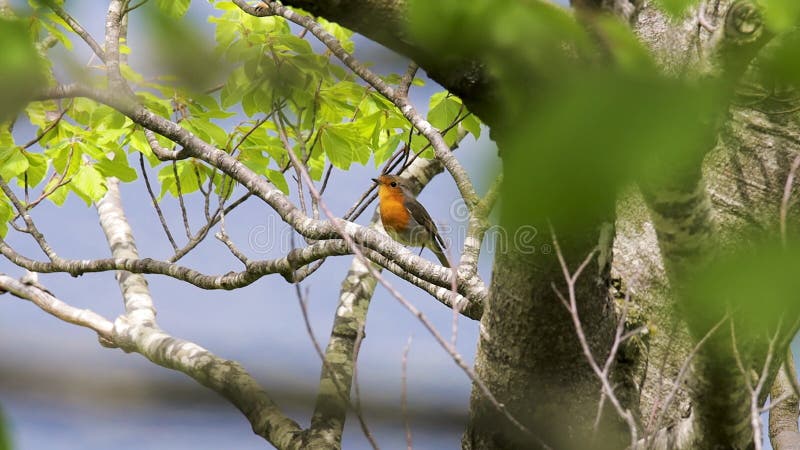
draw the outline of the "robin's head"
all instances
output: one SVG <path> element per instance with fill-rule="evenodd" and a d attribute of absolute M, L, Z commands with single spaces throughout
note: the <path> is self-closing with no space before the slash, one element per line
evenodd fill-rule
<path fill-rule="evenodd" d="M 378 186 L 380 191 L 383 193 L 387 193 L 402 194 L 404 190 L 409 189 L 405 181 L 399 177 L 394 175 L 383 175 L 376 179 L 372 179 Z"/>

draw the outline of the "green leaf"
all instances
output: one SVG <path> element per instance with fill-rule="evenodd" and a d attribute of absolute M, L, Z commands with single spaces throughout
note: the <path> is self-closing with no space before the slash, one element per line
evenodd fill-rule
<path fill-rule="evenodd" d="M 244 165 L 259 174 L 264 174 L 269 164 L 269 158 L 264 155 L 262 149 L 253 147 L 246 148 L 240 148 L 240 152 L 238 158 Z"/>
<path fill-rule="evenodd" d="M 798 18 L 800 18 L 800 3 L 796 0 L 761 0 L 761 4 L 763 8 L 764 19 L 768 27 L 773 31 L 777 33 L 787 31 L 793 27 L 798 25 Z"/>
<path fill-rule="evenodd" d="M 279 171 L 271 169 L 267 169 L 266 174 L 267 178 L 279 189 L 285 194 L 288 195 L 289 193 L 289 187 L 287 182 L 286 182 L 284 174 Z"/>
<path fill-rule="evenodd" d="M 68 24 L 59 17 L 53 13 L 49 13 L 45 15 L 46 20 L 41 20 L 40 22 L 44 29 L 45 29 L 53 36 L 68 50 L 72 50 L 72 43 L 65 33 L 53 24 L 56 23 L 66 29 L 70 29 Z"/>
<path fill-rule="evenodd" d="M 330 22 L 321 18 L 317 19 L 323 28 L 339 40 L 345 50 L 351 54 L 354 50 L 354 44 L 352 40 L 353 32 L 333 22 Z"/>
<path fill-rule="evenodd" d="M 4 148 L 13 147 L 16 145 L 12 134 L 8 127 L 0 127 L 0 148 Z"/>
<path fill-rule="evenodd" d="M 504 171 L 503 196 L 505 208 L 515 213 L 507 215 L 510 227 L 536 223 L 544 218 L 550 219 L 556 228 L 568 229 L 598 219 L 612 206 L 618 189 L 631 182 L 657 183 L 665 177 L 674 176 L 677 167 L 699 167 L 703 156 L 714 145 L 715 133 L 709 132 L 709 124 L 715 121 L 724 107 L 725 98 L 713 84 L 691 83 L 659 75 L 628 77 L 613 71 L 584 68 L 549 84 L 519 120 L 527 126 L 513 131 L 513 137 L 503 149 Z M 576 132 L 574 124 L 580 124 L 580 132 Z"/>
<path fill-rule="evenodd" d="M 8 223 L 14 215 L 14 211 L 11 204 L 4 194 L 0 193 L 0 237 L 5 237 L 7 233 L 8 229 Z M 0 440 L 5 440 L 6 438 L 0 434 Z M 0 442 L 0 449 L 4 448 L 3 447 L 3 442 Z"/>
<path fill-rule="evenodd" d="M 432 96 L 430 102 L 430 108 L 428 114 L 428 121 L 435 127 L 441 130 L 445 129 L 451 125 L 464 108 L 459 98 L 453 96 L 449 96 L 443 91 Z"/>
<path fill-rule="evenodd" d="M 127 156 L 121 148 L 117 148 L 112 154 L 113 158 L 104 158 L 98 161 L 94 166 L 104 177 L 115 177 L 124 182 L 131 182 L 137 179 L 137 172 L 130 167 L 127 160 Z"/>
<path fill-rule="evenodd" d="M 165 5 L 170 5 L 168 9 L 161 8 L 162 14 L 158 10 L 146 9 L 146 16 L 148 20 L 146 37 L 149 41 L 149 58 L 158 65 L 161 72 L 172 76 L 176 84 L 195 92 L 202 92 L 222 80 L 226 68 L 219 55 L 214 53 L 211 40 L 189 21 L 180 19 L 190 4 L 188 0 L 158 0 Z"/>
<path fill-rule="evenodd" d="M 129 144 L 130 148 L 144 155 L 149 163 L 150 167 L 157 167 L 162 162 L 156 157 L 147 141 L 143 131 L 138 130 L 130 135 Z"/>
<path fill-rule="evenodd" d="M 709 327 L 728 312 L 735 316 L 737 338 L 747 343 L 752 339 L 763 339 L 765 330 L 772 330 L 783 317 L 796 317 L 800 305 L 792 300 L 800 288 L 800 279 L 795 276 L 800 267 L 798 241 L 788 242 L 786 246 L 775 242 L 760 242 L 755 246 L 746 245 L 734 252 L 726 252 L 707 267 L 693 273 L 692 282 L 685 290 L 687 298 L 683 305 L 687 310 L 687 318 L 701 326 Z"/>
<path fill-rule="evenodd" d="M 69 185 L 71 189 L 89 205 L 98 200 L 106 193 L 107 189 L 103 175 L 91 164 L 86 164 L 81 166 L 77 173 L 73 176 Z"/>
<path fill-rule="evenodd" d="M 65 141 L 60 144 L 50 148 L 45 151 L 45 155 L 50 159 L 55 169 L 58 173 L 72 173 L 77 170 L 81 160 L 82 152 L 81 148 L 75 142 Z M 66 167 L 68 163 L 70 167 Z"/>
<path fill-rule="evenodd" d="M 687 11 L 690 6 L 697 4 L 699 0 L 658 0 L 658 3 L 665 12 L 676 18 L 681 16 Z"/>
<path fill-rule="evenodd" d="M 26 22 L 22 20 L 11 20 L 7 18 L 0 18 L 0 42 L 2 42 L 2 51 L 0 51 L 0 98 L 0 122 L 11 119 L 32 99 L 36 91 L 46 84 L 45 71 L 46 66 L 43 62 L 31 38 Z"/>
<path fill-rule="evenodd" d="M 67 196 L 70 191 L 69 184 L 56 188 L 47 198 L 49 201 L 58 206 L 62 206 L 65 201 Z M 45 186 L 44 192 L 48 192 L 60 183 L 58 178 L 54 178 L 49 181 Z"/>
<path fill-rule="evenodd" d="M 170 118 L 172 111 L 172 106 L 169 100 L 160 98 L 151 92 L 141 91 L 137 93 L 137 95 L 147 108 L 165 118 Z"/>
<path fill-rule="evenodd" d="M 190 0 L 157 0 L 157 4 L 161 11 L 168 16 L 174 18 L 179 18 L 185 15 L 190 5 Z"/>
<path fill-rule="evenodd" d="M 352 121 L 348 123 L 329 125 L 320 130 L 319 142 L 323 150 L 333 165 L 342 169 L 349 169 L 352 162 L 357 161 L 363 164 L 368 160 L 370 155 L 369 142 L 359 131 L 358 127 L 354 126 Z"/>
<path fill-rule="evenodd" d="M 200 184 L 205 178 L 202 171 L 200 180 L 194 166 L 195 162 L 192 160 L 184 160 L 175 162 L 175 169 L 174 171 L 172 164 L 167 164 L 158 172 L 158 178 L 162 187 L 159 198 L 162 198 L 168 191 L 173 197 L 178 197 L 178 191 L 175 176 L 176 169 L 180 184 L 181 194 L 185 195 L 199 190 Z"/>
<path fill-rule="evenodd" d="M 375 167 L 379 167 L 383 163 L 394 153 L 406 137 L 402 134 L 393 134 L 380 145 L 374 154 L 374 159 Z"/>
<path fill-rule="evenodd" d="M 18 176 L 27 170 L 29 166 L 28 160 L 22 152 L 21 148 L 15 147 L 8 147 L 0 149 L 0 177 L 7 182 L 13 178 Z"/>
<path fill-rule="evenodd" d="M 226 131 L 219 126 L 207 120 L 195 118 L 188 118 L 183 123 L 185 128 L 197 135 L 203 140 L 221 148 L 225 147 L 228 141 L 228 135 Z"/>
<path fill-rule="evenodd" d="M 477 140 L 480 136 L 481 132 L 481 123 L 477 116 L 470 114 L 460 123 L 468 133 L 469 131 Z"/>
<path fill-rule="evenodd" d="M 42 154 L 23 151 L 23 153 L 28 162 L 28 168 L 26 171 L 28 186 L 37 186 L 44 178 L 46 174 L 48 166 L 48 159 Z"/>
<path fill-rule="evenodd" d="M 606 49 L 610 54 L 617 66 L 629 73 L 652 71 L 655 67 L 649 50 L 644 47 L 641 41 L 634 33 L 629 26 L 613 17 L 600 16 L 595 23 L 597 32 L 601 34 Z"/>

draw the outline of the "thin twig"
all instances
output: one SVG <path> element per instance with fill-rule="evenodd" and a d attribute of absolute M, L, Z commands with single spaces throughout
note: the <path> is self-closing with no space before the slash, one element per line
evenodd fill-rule
<path fill-rule="evenodd" d="M 631 411 L 624 408 L 615 393 L 608 376 L 598 365 L 593 355 L 584 332 L 577 305 L 576 283 L 581 274 L 591 261 L 598 249 L 593 249 L 575 271 L 571 274 L 567 265 L 552 226 L 550 230 L 553 237 L 554 248 L 565 280 L 567 284 L 568 298 L 564 297 L 558 289 L 553 285 L 553 290 L 569 312 L 582 350 L 586 359 L 595 373 L 601 384 L 606 396 L 612 404 L 621 418 L 626 421 L 631 435 L 631 447 L 635 446 L 638 439 L 638 427 Z M 609 362 L 605 363 L 610 366 Z"/>
<path fill-rule="evenodd" d="M 682 386 L 683 381 L 689 370 L 694 357 L 698 354 L 701 348 L 724 323 L 729 318 L 729 314 L 727 314 L 722 318 L 711 328 L 706 333 L 695 345 L 681 366 L 675 379 L 671 390 L 666 398 L 662 407 L 656 419 L 653 429 L 660 430 L 667 412 L 674 401 L 678 392 Z M 652 439 L 655 439 L 655 433 L 647 438 L 651 440 L 646 447 L 647 449 L 652 443 Z"/>
<path fill-rule="evenodd" d="M 323 351 L 313 331 L 308 314 L 307 301 L 307 295 L 304 295 L 299 283 L 294 283 L 295 290 L 301 310 L 306 330 L 318 355 L 328 371 L 333 373 L 333 370 L 329 367 Z M 335 377 L 330 377 L 338 393 L 347 404 L 350 409 L 354 411 L 363 431 L 365 436 L 373 449 L 378 450 L 379 448 L 373 435 L 369 430 L 363 415 L 350 401 L 345 395 L 346 390 L 338 381 Z"/>
<path fill-rule="evenodd" d="M 412 60 L 407 67 L 406 71 L 401 78 L 398 88 L 398 95 L 407 96 L 409 92 L 410 87 L 419 68 L 419 66 Z"/>
<path fill-rule="evenodd" d="M 25 232 L 32 236 L 46 256 L 52 261 L 61 260 L 56 253 L 48 243 L 43 235 L 38 229 L 30 216 L 28 208 L 24 205 L 20 201 L 5 181 L 0 177 L 0 188 L 13 205 L 26 224 L 26 228 Z"/>
<path fill-rule="evenodd" d="M 236 258 L 240 260 L 245 267 L 249 267 L 251 263 L 248 257 L 233 243 L 228 235 L 225 230 L 224 213 L 220 213 L 220 231 L 214 235 L 215 237 L 226 245 L 230 251 Z"/>
<path fill-rule="evenodd" d="M 206 224 L 201 227 L 193 237 L 188 241 L 184 247 L 177 249 L 173 255 L 166 261 L 171 262 L 176 262 L 195 248 L 198 244 L 204 240 L 211 228 L 219 222 L 222 214 L 226 215 L 233 211 L 237 207 L 243 203 L 253 195 L 252 192 L 248 191 L 239 198 L 223 209 L 218 208 L 213 214 Z"/>
<path fill-rule="evenodd" d="M 174 250 L 177 253 L 178 247 L 167 224 L 166 220 L 160 207 L 157 199 L 152 189 L 145 167 L 143 154 L 139 153 L 139 160 L 140 166 L 146 187 L 163 229 L 168 239 Z"/>
<path fill-rule="evenodd" d="M 177 171 L 177 163 L 174 161 L 172 161 L 172 170 L 176 187 L 177 195 L 178 199 L 186 235 L 188 240 L 192 238 L 191 226 L 190 226 L 188 216 L 188 212 L 185 204 L 180 178 Z"/>
<path fill-rule="evenodd" d="M 54 1 L 46 2 L 48 7 L 69 25 L 71 29 L 83 39 L 89 46 L 97 57 L 104 61 L 106 57 L 103 49 L 91 35 L 70 15 Z"/>
<path fill-rule="evenodd" d="M 21 147 L 26 150 L 41 140 L 47 133 L 55 128 L 60 122 L 68 111 L 72 104 L 74 100 L 72 98 L 68 105 L 60 112 L 58 117 L 54 120 L 45 128 L 38 133 L 36 137 L 26 143 Z"/>
<path fill-rule="evenodd" d="M 123 15 L 127 15 L 128 14 L 134 10 L 142 6 L 148 2 L 150 0 L 141 0 L 140 2 L 133 6 L 127 8 L 123 13 Z"/>

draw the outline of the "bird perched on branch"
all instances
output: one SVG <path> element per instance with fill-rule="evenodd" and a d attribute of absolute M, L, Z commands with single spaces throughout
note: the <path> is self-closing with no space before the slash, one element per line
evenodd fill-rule
<path fill-rule="evenodd" d="M 445 245 L 443 239 L 439 234 L 435 224 L 426 210 L 415 198 L 407 182 L 396 175 L 383 175 L 376 179 L 371 180 L 378 184 L 379 202 L 379 214 L 384 228 L 390 237 L 403 244 L 417 247 L 428 248 L 434 253 L 442 265 L 446 267 L 451 267 L 443 249 Z"/>

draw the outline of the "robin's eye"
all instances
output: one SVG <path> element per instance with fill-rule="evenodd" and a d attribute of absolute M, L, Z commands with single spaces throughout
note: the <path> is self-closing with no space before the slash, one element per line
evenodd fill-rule
<path fill-rule="evenodd" d="M 397 183 L 395 182 L 391 182 L 390 185 L 392 187 L 397 187 Z"/>

